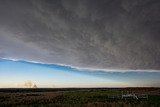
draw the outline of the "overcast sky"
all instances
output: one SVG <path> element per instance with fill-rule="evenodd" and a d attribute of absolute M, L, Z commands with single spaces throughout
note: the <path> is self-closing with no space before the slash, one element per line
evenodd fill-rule
<path fill-rule="evenodd" d="M 35 62 L 66 65 L 82 69 L 87 68 L 93 70 L 101 69 L 106 70 L 111 69 L 117 71 L 125 70 L 129 71 L 133 70 L 142 71 L 160 71 L 160 0 L 0 0 L 0 58 L 14 59 Z"/>

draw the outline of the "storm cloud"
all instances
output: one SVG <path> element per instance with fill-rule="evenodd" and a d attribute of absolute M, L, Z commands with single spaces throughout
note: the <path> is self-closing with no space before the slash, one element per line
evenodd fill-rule
<path fill-rule="evenodd" d="M 63 64 L 78 68 L 99 69 L 115 69 L 148 70 L 148 69 L 155 70 L 160 70 L 160 0 L 0 0 L 0 58 L 18 59 L 20 60 L 40 62 L 44 63 Z"/>

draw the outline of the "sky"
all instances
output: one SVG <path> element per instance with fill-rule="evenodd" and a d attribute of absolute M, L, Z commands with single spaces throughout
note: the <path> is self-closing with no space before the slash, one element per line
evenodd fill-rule
<path fill-rule="evenodd" d="M 114 72 L 94 71 L 80 70 L 72 68 L 68 66 L 63 66 L 52 64 L 46 64 L 34 63 L 23 61 L 15 61 L 11 60 L 1 59 L 0 62 L 0 88 L 32 88 L 32 87 L 25 84 L 33 84 L 37 86 L 39 88 L 76 88 L 81 87 L 79 88 L 106 87 L 115 87 L 113 88 L 122 87 L 160 87 L 160 82 L 159 84 L 160 78 L 160 72 Z"/>
<path fill-rule="evenodd" d="M 26 84 L 35 84 L 39 87 L 107 87 L 140 86 L 160 86 L 160 60 L 160 0 L 0 0 L 0 87 L 22 87 Z"/>

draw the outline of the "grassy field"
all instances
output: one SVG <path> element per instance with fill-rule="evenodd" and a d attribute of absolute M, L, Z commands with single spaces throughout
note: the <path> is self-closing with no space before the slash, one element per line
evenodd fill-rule
<path fill-rule="evenodd" d="M 160 88 L 123 88 L 116 89 L 102 88 L 88 89 L 90 88 L 86 89 L 0 89 L 0 107 L 27 107 L 160 107 Z M 123 91 L 123 93 L 129 92 L 133 92 L 137 94 L 147 94 L 149 98 L 145 99 L 138 99 L 138 100 L 130 98 L 131 99 L 122 99 L 121 97 L 111 98 L 108 96 L 121 96 Z"/>

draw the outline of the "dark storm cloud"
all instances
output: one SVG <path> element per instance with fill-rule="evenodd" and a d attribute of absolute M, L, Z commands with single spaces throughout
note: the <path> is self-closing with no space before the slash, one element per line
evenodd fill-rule
<path fill-rule="evenodd" d="M 5 58 L 9 58 L 33 61 L 47 63 L 52 63 L 68 65 L 81 68 L 104 69 L 147 69 L 160 70 L 160 1 L 158 0 L 0 0 L 0 57 Z"/>

